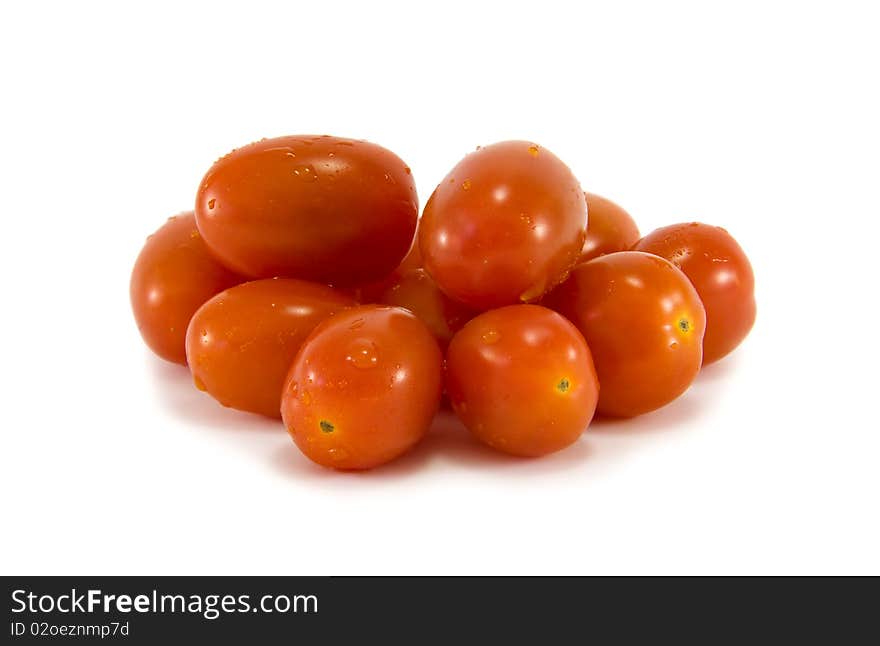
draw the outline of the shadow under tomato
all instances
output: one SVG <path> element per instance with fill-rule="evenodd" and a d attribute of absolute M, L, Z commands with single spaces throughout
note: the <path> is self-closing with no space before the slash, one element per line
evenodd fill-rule
<path fill-rule="evenodd" d="M 646 414 L 630 418 L 623 418 L 596 416 L 586 434 L 607 434 L 632 435 L 650 433 L 672 432 L 685 428 L 685 423 L 699 419 L 705 411 L 711 407 L 710 398 L 703 393 L 693 392 L 697 386 L 693 385 L 690 389 L 677 399 L 661 408 Z"/>
<path fill-rule="evenodd" d="M 284 428 L 280 420 L 275 420 L 258 415 L 224 407 L 206 393 L 199 391 L 194 385 L 190 372 L 186 367 L 159 359 L 148 353 L 147 362 L 152 373 L 155 390 L 163 404 L 176 416 L 199 427 L 248 432 L 267 432 L 283 434 Z"/>
<path fill-rule="evenodd" d="M 483 472 L 508 473 L 514 472 L 525 475 L 539 475 L 546 472 L 556 474 L 567 468 L 580 468 L 592 454 L 592 448 L 584 438 L 562 451 L 540 458 L 520 458 L 495 451 L 474 439 L 453 413 L 441 410 L 436 417 L 429 432 L 421 442 L 409 452 L 392 462 L 372 470 L 344 472 L 323 468 L 310 462 L 292 445 L 279 451 L 274 463 L 282 473 L 291 477 L 314 476 L 328 478 L 354 478 L 368 480 L 404 477 L 425 472 L 432 466 L 460 466 L 466 469 L 477 469 Z"/>
<path fill-rule="evenodd" d="M 727 379 L 729 375 L 736 371 L 739 360 L 736 349 L 732 354 L 726 356 L 721 359 L 702 368 L 697 378 L 696 383 L 712 383 Z"/>

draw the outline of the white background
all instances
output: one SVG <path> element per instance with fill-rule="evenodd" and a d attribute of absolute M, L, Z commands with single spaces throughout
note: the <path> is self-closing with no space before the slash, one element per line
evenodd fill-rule
<path fill-rule="evenodd" d="M 880 207 L 880 23 L 869 2 L 605 3 L 600 7 L 574 2 L 381 2 L 191 3 L 21 3 L 5 4 L 0 17 L 0 176 L 2 180 L 2 413 L 0 572 L 23 573 L 257 574 L 562 573 L 880 573 L 877 266 Z M 448 418 L 411 456 L 375 473 L 339 474 L 307 463 L 278 424 L 222 409 L 192 387 L 186 370 L 156 359 L 144 348 L 130 314 L 127 279 L 145 236 L 175 212 L 192 208 L 197 181 L 219 155 L 262 136 L 324 132 L 369 139 L 396 151 L 414 170 L 422 203 L 452 164 L 478 144 L 525 137 L 551 149 L 571 166 L 585 187 L 625 205 L 646 232 L 662 224 L 695 219 L 725 226 L 739 239 L 755 266 L 759 312 L 754 332 L 736 354 L 707 370 L 682 400 L 632 422 L 596 424 L 574 448 L 543 460 L 519 462 L 478 447 Z"/>

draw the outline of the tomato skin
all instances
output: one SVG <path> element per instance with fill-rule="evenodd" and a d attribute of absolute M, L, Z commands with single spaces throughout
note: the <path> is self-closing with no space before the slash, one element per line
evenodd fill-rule
<path fill-rule="evenodd" d="M 601 256 L 576 267 L 566 282 L 548 296 L 544 303 L 568 318 L 583 334 L 591 350 L 601 387 L 597 412 L 607 416 L 631 417 L 652 411 L 672 401 L 686 390 L 699 372 L 702 360 L 702 343 L 706 325 L 705 311 L 696 291 L 685 275 L 664 258 L 640 252 L 626 251 Z"/>
<path fill-rule="evenodd" d="M 657 229 L 646 236 L 635 245 L 634 249 L 666 258 L 684 272 L 692 282 L 705 307 L 707 319 L 707 327 L 703 345 L 703 365 L 708 364 L 721 359 L 737 347 L 750 332 L 756 318 L 756 305 L 754 295 L 754 275 L 749 261 L 739 244 L 724 228 L 693 222 L 673 225 Z"/>
<path fill-rule="evenodd" d="M 280 399 L 285 377 L 292 361 L 303 342 L 316 325 L 328 317 L 355 304 L 353 300 L 330 287 L 293 279 L 267 279 L 245 283 L 222 292 L 204 304 L 194 315 L 187 331 L 186 349 L 189 366 L 196 384 L 225 406 L 276 418 L 280 417 Z"/>
<path fill-rule="evenodd" d="M 198 232 L 193 212 L 187 212 L 172 217 L 147 240 L 135 263 L 130 280 L 130 297 L 135 320 L 145 342 L 152 351 L 162 358 L 186 366 L 185 340 L 187 325 L 198 308 L 213 295 L 245 280 L 218 263 L 209 252 Z"/>
<path fill-rule="evenodd" d="M 536 300 L 565 277 L 578 258 L 584 241 L 586 222 L 586 203 L 578 181 L 566 165 L 547 150 L 525 141 L 508 141 L 480 148 L 460 161 L 437 187 L 426 205 L 420 226 L 419 243 L 425 267 L 442 290 L 453 299 L 480 310 Z"/>
<path fill-rule="evenodd" d="M 263 140 L 237 149 L 216 162 L 204 177 L 198 191 L 195 210 L 198 227 L 211 250 L 224 264 L 252 278 L 291 277 L 344 286 L 380 279 L 391 272 L 405 256 L 412 243 L 418 212 L 418 200 L 411 170 L 393 153 L 372 143 L 327 136 L 289 136 Z"/>
<path fill-rule="evenodd" d="M 433 336 L 426 326 L 406 309 L 376 305 L 363 305 L 340 313 L 316 327 L 302 347 L 291 367 L 284 388 L 282 411 L 284 422 L 294 442 L 309 459 L 323 466 L 343 470 L 369 469 L 391 461 L 413 447 L 427 432 L 439 405 L 442 383 L 442 356 Z"/>
<path fill-rule="evenodd" d="M 468 429 L 482 442 L 498 450 L 522 457 L 536 457 L 560 450 L 575 442 L 587 428 L 596 408 L 600 388 L 590 350 L 577 328 L 558 313 L 537 305 L 521 304 L 488 311 L 471 320 L 452 340 L 447 356 L 446 385 L 453 408 Z"/>
<path fill-rule="evenodd" d="M 372 304 L 383 302 L 382 297 L 385 292 L 394 285 L 406 274 L 413 270 L 422 268 L 423 264 L 418 242 L 418 223 L 411 248 L 398 266 L 387 276 L 379 280 L 366 283 L 350 288 L 350 292 L 359 303 Z"/>
<path fill-rule="evenodd" d="M 434 335 L 442 349 L 446 348 L 456 332 L 468 321 L 477 314 L 472 309 L 451 299 L 442 292 L 427 272 L 422 269 L 414 269 L 404 273 L 391 282 L 380 296 L 379 302 L 408 309 L 424 322 Z"/>
<path fill-rule="evenodd" d="M 585 262 L 601 255 L 628 250 L 639 240 L 640 236 L 639 230 L 633 218 L 621 207 L 612 201 L 598 195 L 586 192 L 585 197 L 587 203 L 588 221 L 586 236 L 579 262 Z"/>

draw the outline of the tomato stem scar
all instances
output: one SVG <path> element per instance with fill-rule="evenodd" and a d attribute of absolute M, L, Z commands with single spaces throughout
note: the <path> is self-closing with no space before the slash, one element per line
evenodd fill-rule
<path fill-rule="evenodd" d="M 322 432 L 326 433 L 330 433 L 334 432 L 335 428 L 333 424 L 325 420 L 321 420 L 319 423 Z"/>
<path fill-rule="evenodd" d="M 570 381 L 566 378 L 562 378 L 556 386 L 559 391 L 564 393 L 568 391 L 570 387 Z"/>
<path fill-rule="evenodd" d="M 681 331 L 684 332 L 688 332 L 690 329 L 690 324 L 688 320 L 683 318 L 679 320 L 678 325 Z"/>

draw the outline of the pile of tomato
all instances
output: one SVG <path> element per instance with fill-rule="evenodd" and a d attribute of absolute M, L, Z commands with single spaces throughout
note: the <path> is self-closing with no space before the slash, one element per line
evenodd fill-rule
<path fill-rule="evenodd" d="M 428 431 L 439 408 L 447 403 L 477 439 L 500 451 L 519 456 L 541 456 L 570 446 L 588 427 L 594 416 L 633 417 L 666 405 L 686 391 L 704 365 L 728 355 L 747 335 L 755 319 L 754 280 L 749 261 L 736 241 L 723 228 L 697 223 L 674 224 L 641 237 L 633 218 L 613 202 L 583 191 L 572 171 L 548 150 L 531 142 L 509 141 L 479 148 L 457 163 L 432 193 L 421 216 L 411 169 L 394 153 L 369 142 L 325 136 L 288 136 L 260 141 L 233 151 L 210 167 L 198 188 L 194 212 L 174 216 L 149 238 L 134 265 L 130 291 L 135 318 L 145 342 L 159 357 L 188 366 L 196 386 L 225 406 L 281 419 L 297 446 L 313 462 L 337 469 L 365 469 L 384 464 L 411 449 Z"/>

